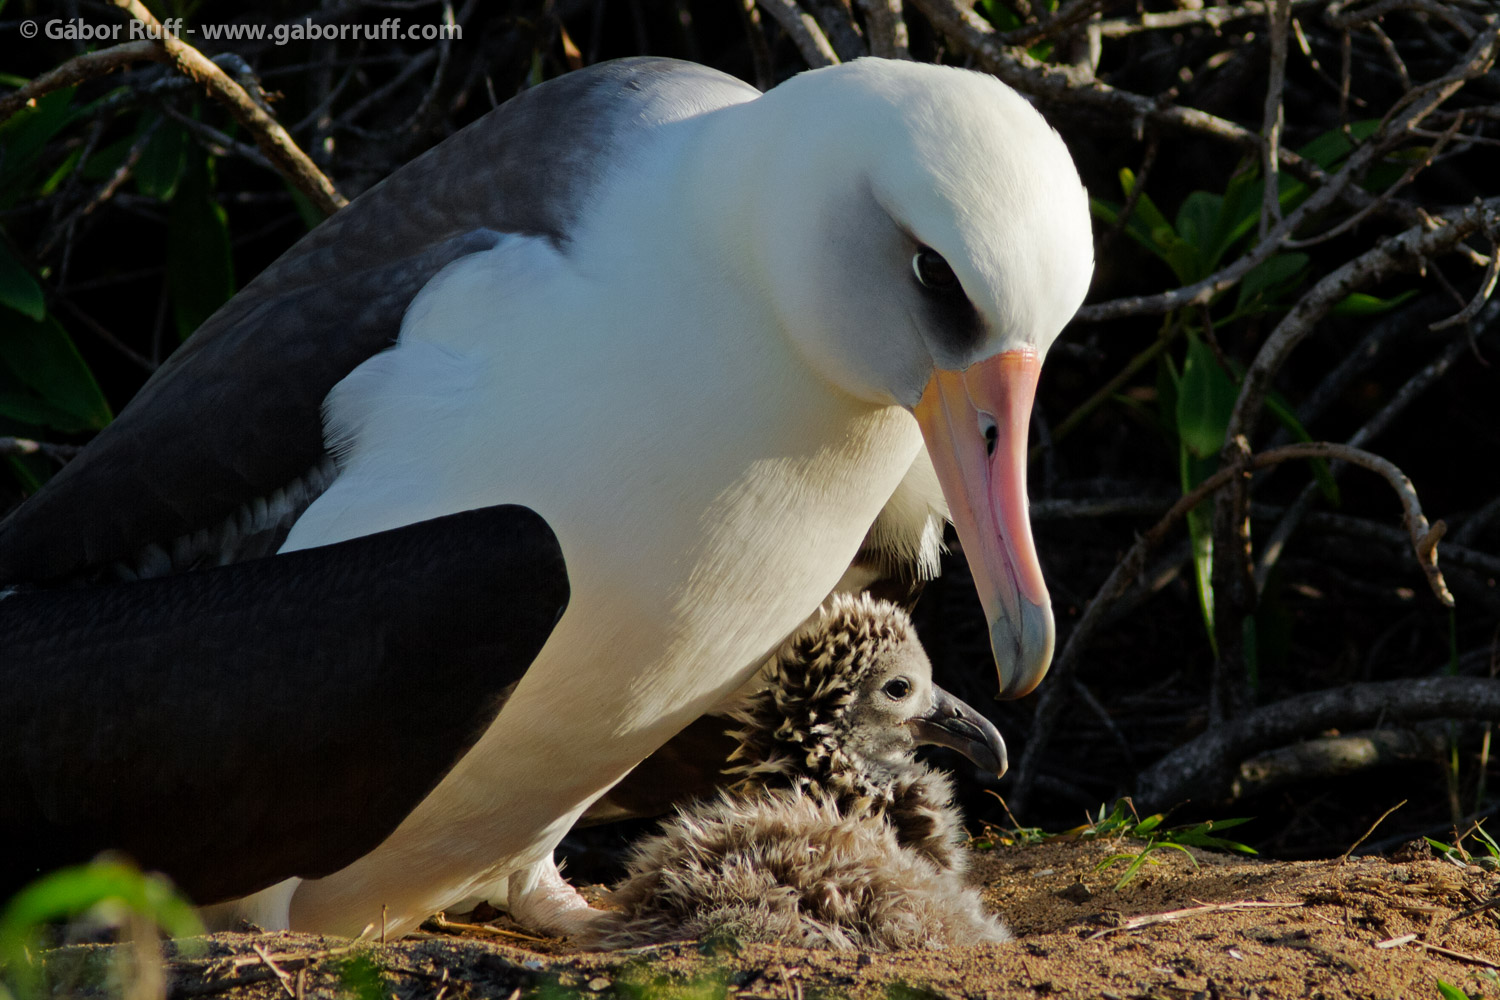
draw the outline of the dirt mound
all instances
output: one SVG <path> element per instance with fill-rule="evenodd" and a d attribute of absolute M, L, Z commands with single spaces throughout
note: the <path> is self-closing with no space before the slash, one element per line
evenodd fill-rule
<path fill-rule="evenodd" d="M 1018 935 L 1015 944 L 938 952 L 883 954 L 836 953 L 718 940 L 591 955 L 572 952 L 565 941 L 528 938 L 495 924 L 456 926 L 385 945 L 287 933 L 223 934 L 164 946 L 164 985 L 168 996 L 268 1000 L 273 997 L 448 998 L 548 996 L 801 1000 L 818 996 L 907 1000 L 924 997 L 1027 998 L 1046 996 L 1121 998 L 1437 998 L 1440 979 L 1475 997 L 1500 995 L 1500 873 L 1438 859 L 1272 862 L 1204 852 L 1158 851 L 1124 887 L 1117 887 L 1128 861 L 1099 866 L 1113 856 L 1139 852 L 1140 843 L 1054 840 L 1035 845 L 1003 847 L 977 854 L 973 875 Z M 98 995 L 139 967 L 140 957 L 126 945 L 65 947 L 48 954 L 47 971 L 54 995 Z"/>

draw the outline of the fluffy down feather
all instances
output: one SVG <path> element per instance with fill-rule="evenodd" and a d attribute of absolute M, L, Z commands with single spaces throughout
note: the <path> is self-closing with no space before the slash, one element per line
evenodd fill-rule
<path fill-rule="evenodd" d="M 890 603 L 839 596 L 818 620 L 787 642 L 769 666 L 769 684 L 738 714 L 740 744 L 726 773 L 737 780 L 730 790 L 686 809 L 636 847 L 628 876 L 605 899 L 611 915 L 595 924 L 585 945 L 605 949 L 725 933 L 745 941 L 779 941 L 814 947 L 879 951 L 1004 942 L 1012 936 L 964 881 L 963 833 L 947 777 L 915 761 L 911 740 L 891 740 L 892 720 L 860 710 L 889 674 L 900 673 L 930 687 L 930 667 L 904 613 Z"/>

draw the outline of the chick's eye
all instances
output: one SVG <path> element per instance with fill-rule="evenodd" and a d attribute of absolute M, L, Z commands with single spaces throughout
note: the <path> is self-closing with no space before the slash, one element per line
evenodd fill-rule
<path fill-rule="evenodd" d="M 899 700 L 904 698 L 909 694 L 911 685 L 905 678 L 894 678 L 886 683 L 882 689 L 885 694 L 894 700 Z"/>
<path fill-rule="evenodd" d="M 930 291 L 940 293 L 951 293 L 960 290 L 959 282 L 952 268 L 942 256 L 930 248 L 923 247 L 913 257 L 912 264 L 915 275 L 922 286 Z"/>

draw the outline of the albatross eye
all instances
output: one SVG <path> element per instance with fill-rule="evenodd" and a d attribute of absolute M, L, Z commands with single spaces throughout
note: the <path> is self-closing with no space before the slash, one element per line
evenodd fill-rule
<path fill-rule="evenodd" d="M 913 256 L 912 265 L 917 279 L 924 288 L 937 293 L 950 293 L 960 290 L 960 284 L 952 268 L 942 256 L 930 248 L 923 247 Z"/>
<path fill-rule="evenodd" d="M 894 700 L 900 700 L 904 698 L 909 694 L 911 685 L 905 678 L 898 677 L 887 682 L 882 689 L 885 694 Z"/>

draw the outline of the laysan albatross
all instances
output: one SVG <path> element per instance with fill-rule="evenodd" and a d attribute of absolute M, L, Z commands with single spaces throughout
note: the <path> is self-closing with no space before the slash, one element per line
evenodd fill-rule
<path fill-rule="evenodd" d="M 837 585 L 868 534 L 899 556 L 931 555 L 933 503 L 922 488 L 935 468 L 986 611 L 1003 695 L 1021 696 L 1039 681 L 1051 656 L 1053 621 L 1025 510 L 1026 430 L 1042 356 L 1084 297 L 1093 265 L 1087 201 L 1065 145 L 1023 98 L 992 78 L 959 69 L 868 59 L 800 75 L 764 94 L 714 70 L 669 60 L 636 58 L 587 68 L 529 90 L 411 163 L 312 232 L 210 319 L 87 450 L 0 526 L 0 581 L 46 584 L 118 564 L 145 575 L 275 547 L 296 551 L 497 502 L 531 506 L 556 530 L 570 571 L 571 606 L 488 732 L 382 845 L 333 876 L 271 887 L 234 908 L 263 925 L 355 934 L 385 913 L 388 934 L 405 932 L 430 913 L 508 882 L 512 913 L 555 931 L 590 921 L 580 899 L 556 878 L 550 851 L 587 805 L 672 734 L 729 697 Z"/>

